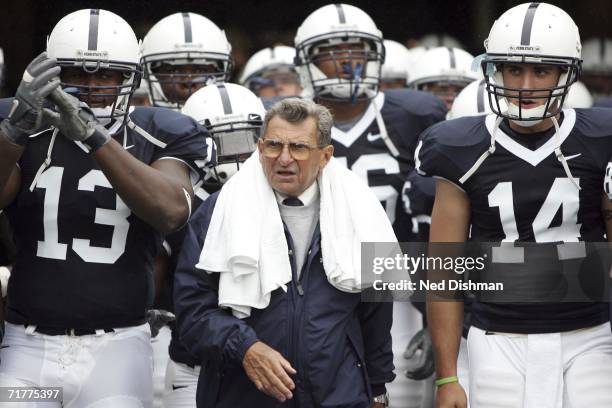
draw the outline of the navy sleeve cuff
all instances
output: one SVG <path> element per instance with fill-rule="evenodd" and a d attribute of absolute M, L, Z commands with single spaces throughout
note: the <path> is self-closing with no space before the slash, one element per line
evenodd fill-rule
<path fill-rule="evenodd" d="M 386 393 L 386 388 L 385 383 L 381 383 L 383 384 L 372 384 L 371 386 L 372 392 L 372 396 L 378 396 Z"/>
<path fill-rule="evenodd" d="M 248 326 L 242 330 L 230 340 L 228 346 L 231 351 L 231 355 L 232 359 L 241 364 L 244 358 L 245 353 L 251 345 L 258 341 L 258 339 L 255 332 Z"/>

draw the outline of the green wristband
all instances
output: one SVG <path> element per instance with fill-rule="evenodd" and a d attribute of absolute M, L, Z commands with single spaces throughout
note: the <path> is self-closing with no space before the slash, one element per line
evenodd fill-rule
<path fill-rule="evenodd" d="M 458 377 L 456 376 L 452 376 L 448 377 L 442 378 L 435 380 L 435 385 L 439 387 L 439 386 L 450 383 L 458 382 Z"/>

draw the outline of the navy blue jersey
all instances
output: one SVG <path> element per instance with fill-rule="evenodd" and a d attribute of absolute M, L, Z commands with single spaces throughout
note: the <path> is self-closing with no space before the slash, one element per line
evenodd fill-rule
<path fill-rule="evenodd" d="M 0 212 L 0 266 L 6 266 L 12 264 L 15 256 L 15 247 L 13 239 L 13 234 L 7 217 L 4 212 Z"/>
<path fill-rule="evenodd" d="M 604 108 L 611 108 L 612 106 L 612 97 L 605 97 L 597 100 L 593 103 L 593 107 Z"/>
<path fill-rule="evenodd" d="M 405 211 L 412 216 L 413 232 L 416 236 L 416 241 L 429 242 L 429 230 L 431 222 L 431 215 L 435 199 L 435 179 L 418 174 L 414 169 L 409 175 L 404 185 L 403 196 L 402 195 Z"/>
<path fill-rule="evenodd" d="M 604 173 L 612 152 L 612 111 L 605 109 L 564 109 L 560 132 L 561 150 L 566 159 L 573 177 L 578 181 L 581 191 L 572 184 L 553 151 L 559 142 L 553 130 L 535 137 L 531 146 L 525 146 L 530 136 L 513 133 L 507 125 L 499 128 L 495 136 L 495 150 L 463 184 L 460 180 L 489 147 L 496 117 L 493 115 L 455 119 L 436 125 L 424 132 L 418 150 L 417 167 L 421 174 L 446 179 L 465 191 L 469 198 L 471 210 L 471 240 L 497 242 L 501 241 L 552 242 L 603 241 L 605 229 L 601 213 L 601 204 Z M 607 306 L 599 303 L 583 303 L 503 305 L 479 302 L 473 306 L 472 324 L 485 330 L 528 333 L 565 331 L 596 325 L 608 320 Z"/>
<path fill-rule="evenodd" d="M 49 130 L 30 139 L 18 163 L 21 170 L 21 187 L 16 198 L 7 210 L 14 228 L 18 251 L 8 290 L 8 321 L 19 324 L 74 328 L 96 328 L 121 327 L 139 324 L 144 321 L 146 308 L 151 304 L 153 296 L 152 270 L 154 257 L 160 250 L 163 236 L 134 214 L 116 193 L 96 162 L 79 144 Z M 203 167 L 207 165 L 207 153 L 211 149 L 206 130 L 189 117 L 162 108 L 136 108 L 130 115 L 131 124 L 114 136 L 137 159 L 147 164 L 163 159 L 181 160 L 190 167 L 194 184 L 203 175 Z M 49 154 L 50 164 L 35 180 L 36 174 Z"/>
<path fill-rule="evenodd" d="M 405 180 L 409 173 L 414 167 L 414 152 L 419 134 L 434 123 L 444 120 L 446 113 L 446 109 L 440 100 L 430 94 L 418 91 L 399 89 L 379 93 L 369 105 L 365 113 L 351 129 L 345 132 L 336 127 L 332 128 L 332 142 L 334 146 L 334 156 L 346 164 L 349 168 L 367 181 L 372 190 L 383 204 L 392 223 L 399 241 L 406 241 L 412 239 L 412 228 L 410 216 L 406 214 L 402 202 L 402 191 Z M 388 134 L 400 153 L 397 158 L 392 155 L 382 139 L 375 115 L 377 107 L 379 109 Z"/>

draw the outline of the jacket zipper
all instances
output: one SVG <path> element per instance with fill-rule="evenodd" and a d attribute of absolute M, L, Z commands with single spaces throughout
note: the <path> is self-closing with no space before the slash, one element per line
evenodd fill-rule
<path fill-rule="evenodd" d="M 297 309 L 297 300 L 292 289 L 288 291 L 289 299 L 288 305 L 289 309 L 288 320 L 289 329 L 288 344 L 288 355 L 289 360 L 294 362 L 295 366 L 295 369 L 298 373 L 295 380 L 295 387 L 293 391 L 293 398 L 287 402 L 290 407 L 295 407 L 299 406 L 297 399 L 299 385 L 297 381 L 297 377 L 299 374 L 298 354 L 296 350 L 294 339 L 295 323 L 294 325 L 295 312 Z M 294 286 L 300 296 L 303 296 L 303 289 L 299 283 L 296 272 L 296 263 L 293 249 L 289 249 L 288 253 L 292 270 L 292 281 L 294 282 Z M 291 245 L 294 245 L 290 237 L 288 239 Z"/>

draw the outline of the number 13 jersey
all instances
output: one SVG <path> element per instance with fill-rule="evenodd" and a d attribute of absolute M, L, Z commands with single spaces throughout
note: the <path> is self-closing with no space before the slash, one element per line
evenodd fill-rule
<path fill-rule="evenodd" d="M 495 127 L 496 115 L 461 118 L 444 122 L 429 129 L 422 135 L 416 154 L 417 171 L 421 174 L 446 179 L 465 191 L 470 201 L 471 217 L 471 240 L 486 242 L 513 241 L 545 242 L 604 241 L 605 225 L 602 218 L 601 207 L 605 169 L 612 153 L 612 109 L 567 109 L 563 111 L 558 138 L 554 133 L 554 128 L 540 134 L 517 134 L 510 129 L 507 123 L 502 123 L 495 134 L 495 149 L 467 180 L 459 181 L 491 145 L 491 135 Z M 474 306 L 473 324 L 485 330 L 526 333 L 567 331 L 596 325 L 608 320 L 607 305 L 590 303 L 539 304 L 523 305 L 510 304 L 500 305 L 480 303 Z M 581 188 L 577 188 L 565 172 L 554 151 L 559 144 L 573 177 Z"/>
<path fill-rule="evenodd" d="M 163 236 L 134 214 L 117 194 L 93 158 L 78 144 L 48 130 L 30 139 L 18 163 L 21 171 L 21 185 L 17 196 L 7 210 L 14 228 L 18 252 L 8 289 L 8 322 L 65 328 L 102 328 L 131 326 L 143 323 L 146 309 L 153 300 L 153 259 L 160 249 Z M 211 152 L 206 131 L 190 118 L 171 111 L 158 108 L 137 108 L 130 114 L 131 124 L 115 137 L 137 159 L 147 164 L 162 159 L 180 160 L 189 166 L 194 183 L 200 178 Z M 49 166 L 38 176 L 39 169 L 47 157 L 51 157 Z"/>

